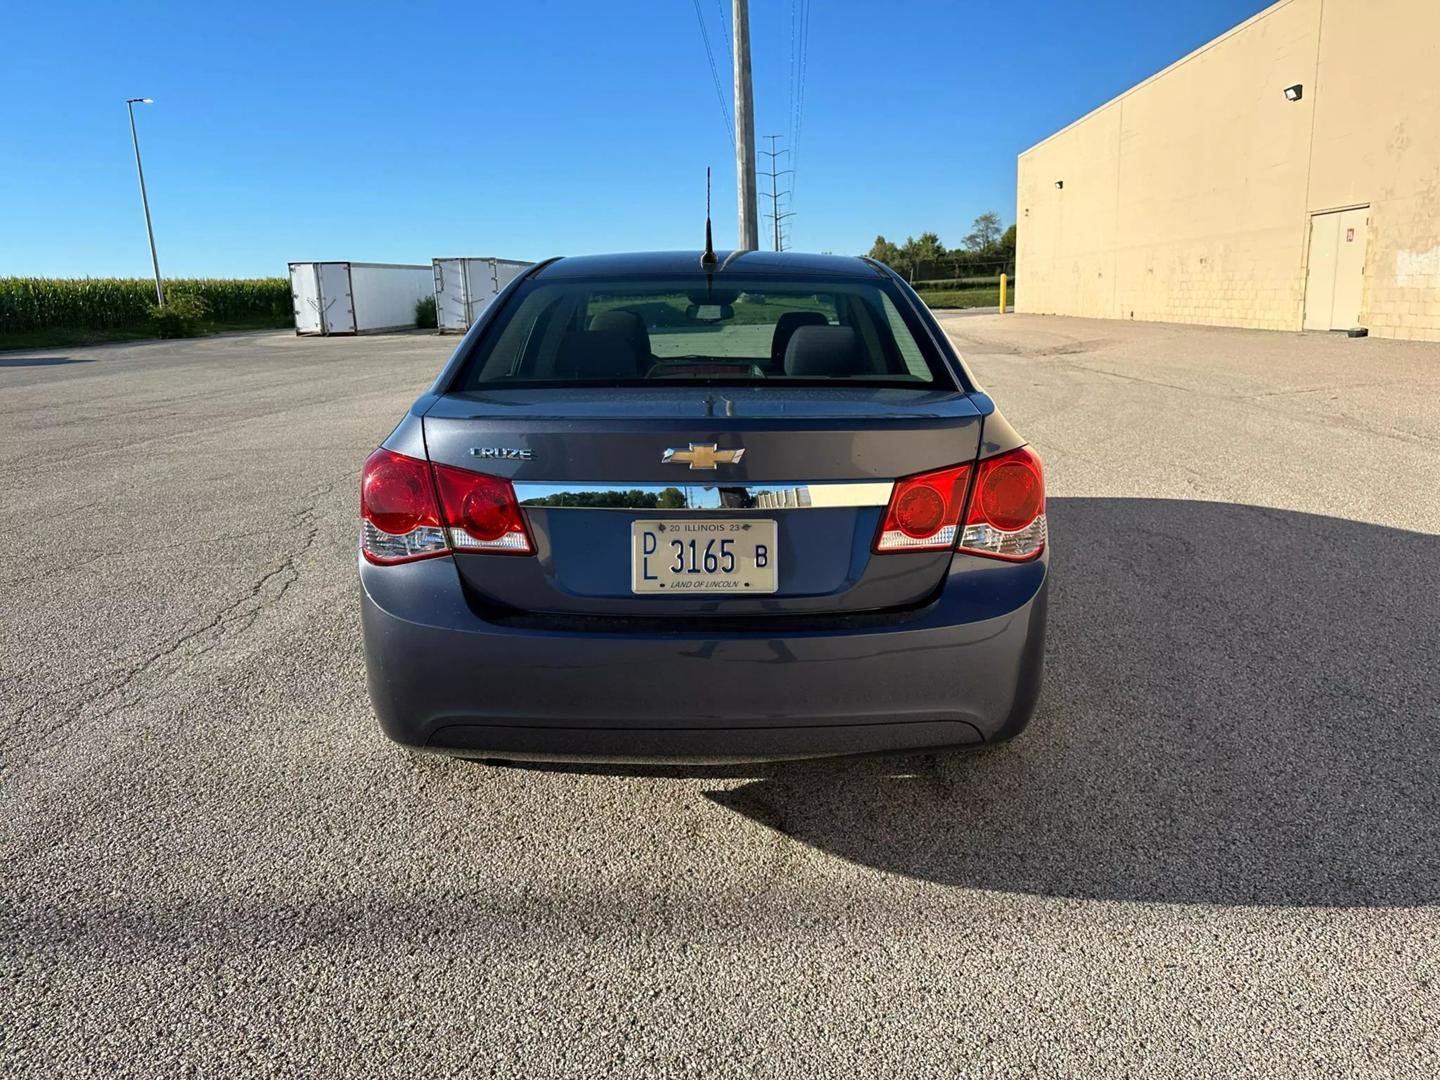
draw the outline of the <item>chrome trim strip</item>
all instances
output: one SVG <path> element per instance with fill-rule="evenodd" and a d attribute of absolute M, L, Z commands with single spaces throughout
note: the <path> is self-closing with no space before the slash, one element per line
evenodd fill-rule
<path fill-rule="evenodd" d="M 691 482 L 630 484 L 522 481 L 513 484 L 520 505 L 542 508 L 574 508 L 661 511 L 692 511 L 748 509 L 802 509 L 882 507 L 888 504 L 893 486 L 891 481 L 779 483 L 699 483 Z"/>

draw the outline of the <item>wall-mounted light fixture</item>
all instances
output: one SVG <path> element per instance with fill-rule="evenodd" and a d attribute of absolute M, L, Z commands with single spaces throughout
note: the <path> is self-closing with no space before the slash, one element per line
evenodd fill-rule
<path fill-rule="evenodd" d="M 1284 88 L 1284 94 L 1286 99 L 1291 102 L 1297 102 L 1301 100 L 1303 95 L 1303 84 L 1295 84 Z"/>
<path fill-rule="evenodd" d="M 1064 185 L 1064 180 L 1058 180 L 1054 182 L 1055 189 L 1063 189 Z"/>

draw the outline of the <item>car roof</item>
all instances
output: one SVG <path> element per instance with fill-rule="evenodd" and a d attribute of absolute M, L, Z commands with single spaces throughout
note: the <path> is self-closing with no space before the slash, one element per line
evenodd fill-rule
<path fill-rule="evenodd" d="M 558 258 L 539 264 L 531 278 L 548 281 L 659 277 L 704 279 L 706 271 L 701 262 L 701 251 L 646 252 L 590 255 Z M 817 277 L 871 281 L 887 275 L 878 265 L 858 257 L 789 252 L 736 251 L 718 253 L 712 272 L 717 280 L 731 276 L 762 277 L 805 280 Z"/>

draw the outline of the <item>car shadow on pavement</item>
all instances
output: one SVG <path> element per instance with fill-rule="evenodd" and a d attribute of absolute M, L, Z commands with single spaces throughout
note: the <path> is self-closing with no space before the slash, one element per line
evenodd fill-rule
<path fill-rule="evenodd" d="M 1032 727 L 1013 743 L 980 751 L 767 768 L 759 780 L 706 794 L 712 801 L 816 848 L 862 865 L 938 883 L 1050 896 L 1187 903 L 1352 906 L 1440 903 L 1440 538 L 1341 519 L 1222 503 L 1129 499 L 1055 498 L 1049 504 L 1054 551 L 1045 691 Z"/>

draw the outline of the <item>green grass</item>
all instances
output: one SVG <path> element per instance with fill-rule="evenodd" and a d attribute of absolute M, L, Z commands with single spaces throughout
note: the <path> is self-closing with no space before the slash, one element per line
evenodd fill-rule
<path fill-rule="evenodd" d="M 999 288 L 987 288 L 958 289 L 918 290 L 920 296 L 931 309 L 960 309 L 990 307 L 996 307 L 999 302 Z M 1015 293 L 1010 289 L 1007 293 L 1007 306 L 1013 305 Z"/>
<path fill-rule="evenodd" d="M 953 289 L 965 289 L 992 286 L 998 290 L 999 273 L 991 275 L 984 275 L 943 279 L 923 280 L 911 281 L 912 286 L 919 291 Z M 1009 275 L 1008 280 L 1012 288 L 1015 280 L 1013 275 Z"/>
<path fill-rule="evenodd" d="M 602 311 L 625 309 L 640 315 L 650 327 L 699 327 L 725 325 L 735 326 L 742 325 L 773 324 L 782 313 L 789 311 L 820 311 L 827 314 L 833 308 L 812 296 L 770 296 L 763 302 L 753 299 L 743 299 L 733 304 L 733 317 L 712 323 L 691 319 L 687 313 L 690 303 L 688 297 L 667 294 L 652 296 L 641 295 L 610 297 L 592 300 L 588 308 L 592 315 Z"/>
<path fill-rule="evenodd" d="M 146 324 L 134 327 L 101 330 L 82 328 L 56 327 L 0 333 L 0 351 L 25 350 L 93 345 L 106 343 L 151 340 L 157 339 L 155 331 Z M 281 318 L 277 316 L 259 316 L 251 318 L 201 322 L 201 335 L 269 329 L 293 328 L 293 318 Z"/>

